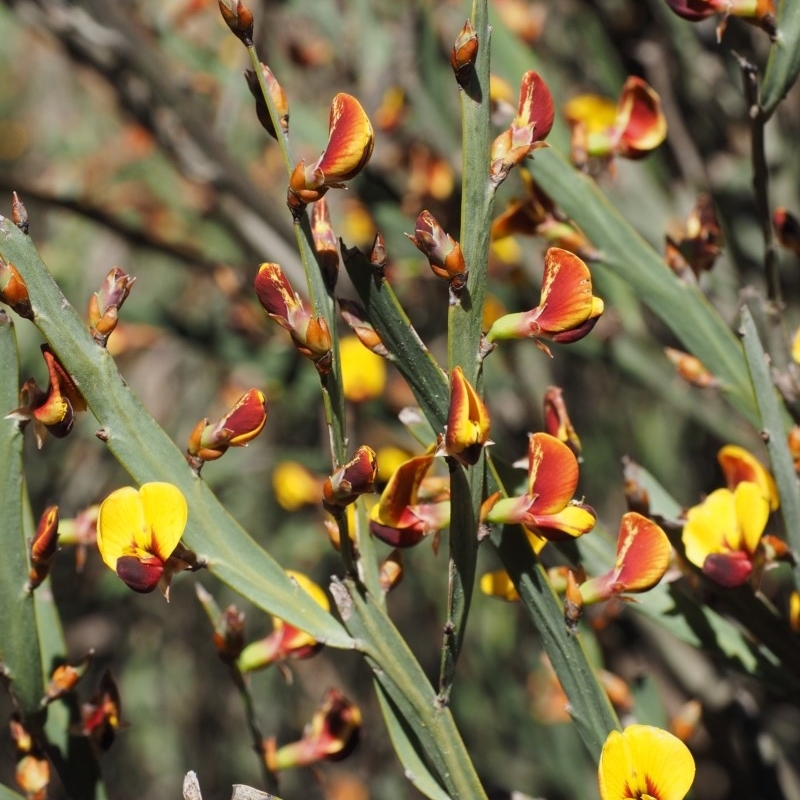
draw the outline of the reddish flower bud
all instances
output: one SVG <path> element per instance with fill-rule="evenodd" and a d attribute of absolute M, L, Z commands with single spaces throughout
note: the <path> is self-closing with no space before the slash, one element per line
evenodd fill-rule
<path fill-rule="evenodd" d="M 719 388 L 720 384 L 716 377 L 704 366 L 700 360 L 689 354 L 671 347 L 665 347 L 664 352 L 669 360 L 675 367 L 680 377 L 697 388 Z"/>
<path fill-rule="evenodd" d="M 327 287 L 332 293 L 337 281 L 339 268 L 339 257 L 338 242 L 332 228 L 327 201 L 324 197 L 314 204 L 310 218 L 314 249 Z"/>
<path fill-rule="evenodd" d="M 0 257 L 0 301 L 11 307 L 20 316 L 27 319 L 33 319 L 33 313 L 26 285 L 22 277 L 14 265 L 6 262 Z"/>
<path fill-rule="evenodd" d="M 252 46 L 253 42 L 253 37 L 254 21 L 253 16 L 249 9 L 239 0 L 218 0 L 219 8 L 223 18 L 229 28 L 246 47 Z"/>
<path fill-rule="evenodd" d="M 127 274 L 120 267 L 114 267 L 107 275 L 100 290 L 90 298 L 88 316 L 90 331 L 94 339 L 102 346 L 106 346 L 108 338 L 116 327 L 119 315 L 119 311 L 129 294 L 135 279 Z"/>
<path fill-rule="evenodd" d="M 356 500 L 362 494 L 374 492 L 374 484 L 377 473 L 377 459 L 375 451 L 363 444 L 356 452 L 350 462 L 342 466 L 330 477 L 326 480 L 323 486 L 323 505 L 329 513 L 336 514 Z"/>
<path fill-rule="evenodd" d="M 752 24 L 761 28 L 773 38 L 777 35 L 775 12 L 775 6 L 773 0 L 665 0 L 672 11 L 683 18 L 693 22 L 699 21 L 717 14 L 722 15 L 722 20 L 718 26 L 717 33 L 718 40 L 722 38 L 729 16 L 737 16 Z"/>
<path fill-rule="evenodd" d="M 58 527 L 59 521 L 58 506 L 51 506 L 46 509 L 40 518 L 37 529 L 30 546 L 30 556 L 31 566 L 27 585 L 28 591 L 33 591 L 43 582 L 49 573 L 56 554 L 58 550 Z"/>
<path fill-rule="evenodd" d="M 479 40 L 470 20 L 467 20 L 456 39 L 450 55 L 450 63 L 458 83 L 463 88 L 467 82 L 473 70 L 479 47 Z"/>
<path fill-rule="evenodd" d="M 351 754 L 358 742 L 362 721 L 360 709 L 337 689 L 331 689 L 327 693 L 322 705 L 314 714 L 301 739 L 293 743 L 277 748 L 275 740 L 271 739 L 266 742 L 264 754 L 267 767 L 272 772 L 300 766 L 309 766 L 324 760 L 339 761 Z"/>
<path fill-rule="evenodd" d="M 94 655 L 94 650 L 90 650 L 84 658 L 77 664 L 73 665 L 66 663 L 57 666 L 51 674 L 41 705 L 44 706 L 68 694 L 85 675 Z"/>
<path fill-rule="evenodd" d="M 261 304 L 270 318 L 289 331 L 296 349 L 304 356 L 312 360 L 319 371 L 324 374 L 330 369 L 331 336 L 324 317 L 320 316 L 315 318 L 308 312 L 299 296 L 294 290 L 280 267 L 273 263 L 264 263 L 260 267 L 255 280 L 255 290 Z"/>
<path fill-rule="evenodd" d="M 414 235 L 405 234 L 419 250 L 426 256 L 433 271 L 438 277 L 448 280 L 450 285 L 452 295 L 457 298 L 466 285 L 468 270 L 459 243 L 444 230 L 432 214 L 425 210 L 420 213 L 416 221 Z"/>
<path fill-rule="evenodd" d="M 522 77 L 517 115 L 508 129 L 499 135 L 494 141 L 491 147 L 491 162 L 490 175 L 492 185 L 496 187 L 506 178 L 512 167 L 520 163 L 536 149 L 547 146 L 544 141 L 553 126 L 555 110 L 551 93 L 539 74 L 533 71 L 527 71 Z"/>
<path fill-rule="evenodd" d="M 357 302 L 342 298 L 338 298 L 342 318 L 365 347 L 374 353 L 385 358 L 389 356 L 389 351 L 383 343 L 378 333 L 367 319 L 366 312 Z"/>
<path fill-rule="evenodd" d="M 445 435 L 440 438 L 438 454 L 446 454 L 455 458 L 464 465 L 470 466 L 476 464 L 484 447 L 491 443 L 488 438 L 490 427 L 490 420 L 488 411 L 481 397 L 466 379 L 460 366 L 455 366 L 451 372 L 450 387 L 450 401 Z"/>
<path fill-rule="evenodd" d="M 260 63 L 261 72 L 279 120 L 280 126 L 283 134 L 288 134 L 289 126 L 289 108 L 286 94 L 270 69 L 264 63 Z M 270 136 L 277 139 L 275 128 L 257 76 L 255 71 L 247 69 L 244 74 L 249 90 L 254 98 L 257 117 L 260 123 Z"/>
<path fill-rule="evenodd" d="M 264 393 L 256 389 L 249 389 L 226 414 L 214 423 L 209 423 L 208 419 L 201 420 L 191 434 L 187 449 L 189 463 L 197 470 L 201 467 L 203 462 L 214 460 L 222 456 L 230 446 L 238 447 L 245 446 L 263 430 L 267 419 L 267 405 Z"/>

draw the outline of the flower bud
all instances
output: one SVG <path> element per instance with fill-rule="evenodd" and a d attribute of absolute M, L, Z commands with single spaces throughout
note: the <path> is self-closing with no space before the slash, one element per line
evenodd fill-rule
<path fill-rule="evenodd" d="M 11 214 L 11 218 L 13 222 L 24 234 L 28 234 L 29 228 L 29 221 L 27 209 L 16 191 L 12 192 Z"/>
<path fill-rule="evenodd" d="M 579 460 L 581 455 L 581 445 L 580 440 L 571 422 L 563 397 L 562 389 L 553 385 L 546 389 L 544 400 L 544 419 L 545 431 L 567 445 Z"/>
<path fill-rule="evenodd" d="M 383 343 L 378 333 L 367 318 L 366 312 L 361 305 L 354 301 L 343 298 L 338 299 L 342 317 L 362 344 L 368 349 L 374 353 L 385 358 L 389 356 L 389 351 Z"/>
<path fill-rule="evenodd" d="M 433 271 L 438 277 L 448 280 L 452 295 L 457 298 L 466 286 L 468 272 L 462 251 L 458 242 L 444 230 L 433 215 L 429 211 L 425 210 L 420 213 L 416 221 L 414 235 L 405 234 L 419 250 L 426 256 Z"/>
<path fill-rule="evenodd" d="M 31 567 L 27 587 L 28 591 L 33 591 L 43 582 L 48 575 L 58 549 L 58 527 L 59 521 L 58 506 L 51 506 L 46 509 L 40 518 L 37 529 L 30 546 L 30 555 Z"/>
<path fill-rule="evenodd" d="M 253 42 L 253 37 L 254 21 L 253 16 L 249 9 L 239 0 L 218 0 L 219 8 L 223 18 L 229 28 L 246 47 L 252 46 Z"/>
<path fill-rule="evenodd" d="M 26 285 L 22 277 L 14 265 L 6 262 L 0 257 L 0 301 L 6 304 L 22 317 L 33 320 L 33 313 Z"/>
<path fill-rule="evenodd" d="M 90 331 L 94 339 L 102 346 L 106 346 L 108 338 L 116 327 L 118 321 L 119 311 L 129 294 L 135 279 L 127 274 L 120 267 L 114 267 L 107 275 L 100 290 L 90 298 L 88 315 Z"/>
<path fill-rule="evenodd" d="M 374 492 L 374 484 L 377 472 L 377 459 L 375 451 L 363 444 L 356 452 L 350 462 L 340 467 L 323 485 L 323 505 L 328 512 L 335 515 L 358 498 L 362 494 Z"/>
<path fill-rule="evenodd" d="M 338 242 L 332 228 L 327 200 L 323 196 L 313 207 L 310 220 L 315 253 L 328 290 L 333 293 L 338 278 L 339 264 Z"/>
<path fill-rule="evenodd" d="M 289 126 L 289 108 L 286 94 L 270 69 L 264 63 L 260 63 L 261 71 L 271 99 L 279 119 L 279 123 L 283 134 L 288 134 Z M 257 117 L 260 123 L 270 136 L 277 139 L 276 131 L 265 100 L 255 71 L 247 69 L 244 74 L 249 90 L 254 98 Z"/>
<path fill-rule="evenodd" d="M 94 655 L 94 650 L 90 650 L 84 658 L 77 664 L 73 665 L 66 663 L 61 664 L 53 670 L 44 696 L 41 701 L 41 705 L 45 706 L 69 693 L 85 675 Z"/>
<path fill-rule="evenodd" d="M 464 465 L 469 466 L 476 464 L 484 447 L 489 444 L 490 418 L 483 400 L 465 377 L 460 365 L 452 369 L 450 384 L 450 400 L 446 430 L 440 442 L 439 451 L 455 458 Z"/>
<path fill-rule="evenodd" d="M 459 86 L 464 87 L 468 81 L 473 70 L 479 47 L 479 40 L 471 23 L 468 19 L 456 38 L 450 57 L 450 62 Z"/>
<path fill-rule="evenodd" d="M 206 418 L 200 421 L 191 434 L 187 448 L 189 463 L 197 469 L 202 466 L 202 462 L 215 460 L 223 455 L 230 446 L 238 447 L 245 446 L 262 431 L 267 419 L 266 396 L 259 390 L 250 388 L 224 416 L 212 424 Z"/>

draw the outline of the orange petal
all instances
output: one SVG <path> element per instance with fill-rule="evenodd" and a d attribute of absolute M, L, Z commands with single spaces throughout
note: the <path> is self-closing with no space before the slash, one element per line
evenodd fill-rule
<path fill-rule="evenodd" d="M 726 479 L 726 483 L 729 489 L 734 490 L 739 483 L 747 481 L 757 484 L 768 502 L 771 511 L 775 511 L 779 506 L 779 498 L 776 485 L 772 476 L 754 456 L 748 450 L 736 445 L 726 445 L 720 449 L 717 457 Z"/>
<path fill-rule="evenodd" d="M 301 302 L 279 265 L 275 263 L 262 263 L 255 279 L 255 291 L 262 306 L 269 316 L 277 321 L 286 328 L 292 330 L 288 318 L 298 307 L 302 308 Z"/>
<path fill-rule="evenodd" d="M 446 453 L 461 458 L 466 464 L 475 464 L 479 458 L 481 450 L 488 440 L 490 421 L 487 409 L 481 398 L 465 377 L 460 366 L 455 366 L 451 374 L 451 393 L 445 442 Z"/>
<path fill-rule="evenodd" d="M 594 312 L 591 277 L 589 269 L 583 260 L 574 254 L 560 248 L 550 247 L 546 253 L 541 298 L 535 323 L 544 333 L 557 333 L 575 328 L 586 322 Z"/>
<path fill-rule="evenodd" d="M 315 166 L 324 175 L 324 185 L 335 186 L 356 176 L 370 159 L 374 144 L 374 132 L 368 116 L 356 98 L 344 93 L 339 93 L 333 98 L 330 114 L 328 145 Z"/>
<path fill-rule="evenodd" d="M 637 158 L 656 148 L 665 140 L 667 132 L 667 122 L 662 112 L 659 95 L 640 77 L 632 76 L 625 81 L 618 106 L 616 126 L 618 138 L 617 153 L 628 158 Z"/>
<path fill-rule="evenodd" d="M 529 440 L 529 466 L 528 495 L 537 498 L 535 507 L 537 516 L 556 513 L 562 510 L 572 499 L 576 490 L 579 476 L 578 462 L 574 454 L 567 446 L 551 435 L 544 433 L 534 433 Z"/>
<path fill-rule="evenodd" d="M 619 534 L 615 567 L 615 581 L 619 587 L 619 591 L 630 592 L 639 592 L 648 590 L 658 583 L 666 571 L 670 561 L 671 545 L 665 533 L 657 524 L 636 512 L 628 512 L 622 518 Z"/>
<path fill-rule="evenodd" d="M 535 141 L 543 141 L 551 130 L 554 120 L 555 110 L 552 96 L 546 84 L 536 71 L 526 71 L 522 77 L 519 101 L 517 121 L 520 125 L 529 124 L 535 124 Z"/>
<path fill-rule="evenodd" d="M 423 478 L 430 468 L 435 458 L 431 455 L 414 457 L 401 465 L 393 474 L 385 487 L 378 504 L 372 508 L 371 518 L 380 524 L 392 526 L 400 523 L 407 508 L 416 504 L 420 484 Z"/>
<path fill-rule="evenodd" d="M 253 388 L 247 391 L 221 421 L 223 427 L 232 434 L 227 444 L 234 446 L 242 446 L 247 444 L 261 432 L 265 425 L 267 418 L 266 396 L 259 390 Z"/>

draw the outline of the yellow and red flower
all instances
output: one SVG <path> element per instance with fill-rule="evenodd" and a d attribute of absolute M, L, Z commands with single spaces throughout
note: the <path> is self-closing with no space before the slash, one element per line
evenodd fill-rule
<path fill-rule="evenodd" d="M 718 489 L 708 495 L 702 503 L 688 510 L 682 536 L 686 558 L 705 573 L 711 580 L 725 587 L 735 587 L 744 584 L 750 577 L 755 567 L 760 541 L 770 513 L 769 503 L 760 486 L 750 481 L 744 481 L 737 484 L 733 491 L 727 488 Z"/>
<path fill-rule="evenodd" d="M 160 583 L 166 593 L 172 573 L 186 564 L 177 565 L 171 560 L 186 527 L 188 511 L 186 500 L 180 490 L 171 483 L 153 482 L 143 484 L 139 490 L 132 487 L 124 487 L 113 492 L 105 499 L 100 508 L 97 525 L 97 545 L 104 562 L 133 590 L 142 593 L 153 591 Z"/>
<path fill-rule="evenodd" d="M 773 226 L 779 243 L 785 248 L 789 249 L 800 258 L 800 219 L 784 207 L 778 207 L 773 214 Z"/>
<path fill-rule="evenodd" d="M 327 373 L 330 368 L 332 339 L 325 318 L 321 316 L 314 317 L 305 307 L 300 297 L 292 287 L 279 265 L 274 263 L 262 263 L 255 279 L 255 291 L 262 306 L 269 317 L 288 331 L 298 352 L 313 362 L 322 375 Z"/>
<path fill-rule="evenodd" d="M 455 366 L 451 372 L 450 387 L 450 400 L 446 430 L 439 447 L 439 451 L 455 458 L 463 464 L 469 466 L 476 464 L 484 447 L 489 444 L 490 420 L 488 411 L 482 399 L 466 378 L 460 366 Z"/>
<path fill-rule="evenodd" d="M 244 447 L 264 429 L 267 418 L 267 409 L 266 396 L 260 390 L 253 388 L 248 390 L 224 416 L 211 424 L 207 418 L 200 420 L 191 434 L 187 449 L 189 462 L 198 472 L 203 462 L 218 459 L 231 447 Z"/>
<path fill-rule="evenodd" d="M 96 751 L 107 751 L 113 743 L 117 731 L 126 724 L 121 721 L 121 702 L 119 692 L 111 673 L 107 670 L 103 675 L 98 688 L 89 702 L 82 704 L 81 709 L 81 733 L 89 738 Z"/>
<path fill-rule="evenodd" d="M 306 166 L 304 160 L 298 162 L 291 174 L 287 198 L 287 203 L 297 219 L 307 205 L 318 200 L 331 188 L 342 188 L 346 182 L 357 176 L 368 162 L 372 154 L 374 145 L 374 132 L 368 116 L 356 98 L 344 93 L 339 93 L 332 100 L 329 124 L 329 138 L 327 146 L 315 164 Z"/>
<path fill-rule="evenodd" d="M 622 517 L 617 544 L 615 565 L 608 572 L 590 579 L 581 584 L 579 589 L 583 604 L 587 604 L 604 601 L 616 596 L 647 591 L 655 586 L 665 574 L 670 562 L 671 546 L 665 533 L 656 523 L 636 512 L 628 512 Z"/>
<path fill-rule="evenodd" d="M 533 338 L 537 346 L 548 355 L 552 354 L 542 339 L 565 343 L 577 341 L 588 334 L 604 311 L 603 301 L 592 294 L 591 274 L 585 262 L 573 253 L 559 248 L 551 247 L 546 251 L 540 302 L 537 307 L 529 311 L 504 315 L 494 322 L 486 337 L 488 342 L 506 339 Z"/>
<path fill-rule="evenodd" d="M 244 646 L 236 661 L 238 668 L 244 673 L 263 669 L 288 658 L 301 659 L 309 658 L 319 652 L 323 645 L 307 633 L 284 621 L 277 617 L 272 617 L 273 630 L 267 637 Z M 331 608 L 328 599 L 323 589 L 302 573 L 287 570 L 287 575 L 315 600 L 317 604 L 327 612 Z"/>
<path fill-rule="evenodd" d="M 637 724 L 626 727 L 623 731 L 612 731 L 607 738 L 602 750 L 598 767 L 598 777 L 601 800 L 629 800 L 633 798 L 648 798 L 652 800 L 683 800 L 694 780 L 695 770 L 694 760 L 687 746 L 674 735 L 664 730 L 651 726 Z"/>
<path fill-rule="evenodd" d="M 667 136 L 667 126 L 658 95 L 643 79 L 631 75 L 626 81 L 616 104 L 610 99 L 594 95 L 582 95 L 568 102 L 563 110 L 572 132 L 572 158 L 576 166 L 583 167 L 587 158 L 611 159 L 616 156 L 632 159 L 641 158 L 661 144 Z"/>
<path fill-rule="evenodd" d="M 86 402 L 71 377 L 62 366 L 49 344 L 42 344 L 41 350 L 47 366 L 49 375 L 49 384 L 46 393 L 41 389 L 34 378 L 28 379 L 23 385 L 20 392 L 21 406 L 8 414 L 4 418 L 18 420 L 24 425 L 33 420 L 37 447 L 41 448 L 48 432 L 57 438 L 64 438 L 71 432 L 75 418 L 75 412 L 86 410 Z"/>
<path fill-rule="evenodd" d="M 264 757 L 267 768 L 272 772 L 290 768 L 313 765 L 323 760 L 338 761 L 343 759 L 351 753 L 358 743 L 362 722 L 360 708 L 337 689 L 329 689 L 321 706 L 314 714 L 301 739 L 278 748 L 275 739 L 271 738 L 264 743 Z"/>
<path fill-rule="evenodd" d="M 422 497 L 422 483 L 434 460 L 433 454 L 412 458 L 401 465 L 390 478 L 378 502 L 370 511 L 370 530 L 375 536 L 393 547 L 410 547 L 419 543 L 426 535 L 441 530 L 450 523 L 450 500 L 436 497 L 427 502 Z"/>
<path fill-rule="evenodd" d="M 667 235 L 665 246 L 665 259 L 672 270 L 682 278 L 698 279 L 703 272 L 710 270 L 722 250 L 722 241 L 721 230 L 713 200 L 709 193 L 700 193 L 687 219 L 683 230 L 674 236 Z"/>
<path fill-rule="evenodd" d="M 488 503 L 484 516 L 488 523 L 522 524 L 535 536 L 548 541 L 560 541 L 575 538 L 588 532 L 594 527 L 596 519 L 593 509 L 584 503 L 573 500 L 579 477 L 578 462 L 572 450 L 553 436 L 545 433 L 533 433 L 529 439 L 528 460 L 529 464 L 527 493 L 522 496 L 498 499 Z"/>
<path fill-rule="evenodd" d="M 547 86 L 539 74 L 534 71 L 528 71 L 522 75 L 517 114 L 510 126 L 495 139 L 491 147 L 490 157 L 491 161 L 490 176 L 491 183 L 495 187 L 499 186 L 513 167 L 521 162 L 536 149 L 547 146 L 544 140 L 548 135 L 554 122 L 555 110 L 552 96 Z"/>

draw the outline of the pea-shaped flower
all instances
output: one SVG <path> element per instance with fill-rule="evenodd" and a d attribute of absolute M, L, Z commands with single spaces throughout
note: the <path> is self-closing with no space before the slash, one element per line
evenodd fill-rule
<path fill-rule="evenodd" d="M 176 565 L 169 563 L 186 527 L 188 511 L 186 500 L 180 490 L 172 484 L 161 482 L 144 483 L 140 489 L 124 487 L 112 492 L 101 505 L 97 525 L 97 545 L 104 562 L 133 590 L 142 593 L 151 592 L 161 583 L 165 591 Z"/>

